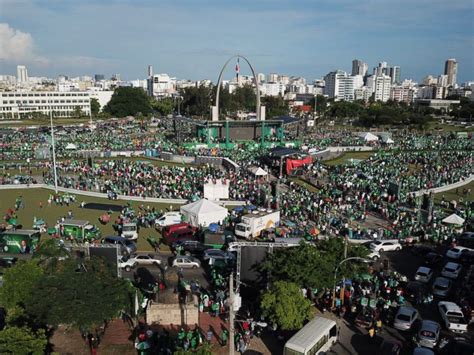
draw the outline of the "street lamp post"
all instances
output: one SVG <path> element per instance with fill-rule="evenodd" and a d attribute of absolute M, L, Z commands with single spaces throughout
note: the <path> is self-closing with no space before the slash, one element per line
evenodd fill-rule
<path fill-rule="evenodd" d="M 53 121 L 52 108 L 53 108 L 51 104 L 50 105 L 50 116 L 51 134 L 52 152 L 53 158 L 53 162 L 54 180 L 55 192 L 57 195 L 58 191 L 57 170 L 56 163 L 55 147 L 54 132 Z"/>
<path fill-rule="evenodd" d="M 369 263 L 371 260 L 365 258 L 359 257 L 350 257 L 342 260 L 336 267 L 334 274 L 333 292 L 332 299 L 332 307 L 330 308 L 334 309 L 335 305 L 336 287 L 337 276 L 337 272 L 340 266 L 347 261 L 354 260 L 361 261 L 365 263 Z"/>

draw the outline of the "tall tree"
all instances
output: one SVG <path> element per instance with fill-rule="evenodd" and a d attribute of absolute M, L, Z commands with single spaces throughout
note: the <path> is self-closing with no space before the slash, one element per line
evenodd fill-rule
<path fill-rule="evenodd" d="M 267 96 L 262 99 L 263 104 L 266 106 L 266 116 L 267 118 L 271 118 L 281 116 L 288 115 L 289 111 L 289 107 L 287 102 L 280 96 Z"/>
<path fill-rule="evenodd" d="M 277 281 L 272 286 L 270 290 L 264 293 L 261 302 L 261 306 L 264 315 L 279 326 L 282 330 L 292 330 L 301 328 L 303 325 L 305 320 L 309 318 L 310 314 L 311 302 L 304 297 L 298 285 L 294 283 L 283 281 Z"/>
<path fill-rule="evenodd" d="M 100 110 L 100 104 L 97 98 L 91 98 L 90 101 L 91 112 L 92 116 L 96 117 L 99 114 Z"/>
<path fill-rule="evenodd" d="M 129 285 L 125 280 L 117 279 L 113 269 L 101 259 L 95 258 L 91 260 L 84 260 L 80 266 L 77 260 L 69 259 L 60 264 L 54 273 L 44 275 L 34 291 L 25 300 L 25 310 L 39 322 L 55 326 L 66 324 L 81 330 L 93 333 L 108 320 L 118 316 L 121 310 L 131 311 L 132 301 Z"/>
<path fill-rule="evenodd" d="M 36 261 L 32 260 L 30 261 L 19 261 L 17 264 L 10 268 L 6 269 L 3 278 L 3 285 L 0 289 L 0 304 L 7 309 L 23 304 L 26 298 L 30 295 L 35 293 L 36 287 L 43 275 L 43 269 L 38 265 Z"/>
<path fill-rule="evenodd" d="M 160 115 L 165 116 L 173 113 L 175 107 L 175 103 L 173 99 L 171 98 L 166 98 L 159 100 L 158 100 L 154 98 L 150 98 L 150 102 L 152 109 L 160 114 Z"/>
<path fill-rule="evenodd" d="M 124 87 L 119 87 L 114 92 L 108 104 L 104 107 L 104 111 L 109 113 L 113 116 L 120 117 L 125 117 L 130 115 L 134 116 L 140 112 L 145 115 L 151 114 L 152 110 L 149 99 L 145 92 L 142 88 Z"/>

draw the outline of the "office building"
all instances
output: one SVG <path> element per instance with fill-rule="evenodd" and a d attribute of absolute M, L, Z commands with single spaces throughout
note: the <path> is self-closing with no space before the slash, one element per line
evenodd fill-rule
<path fill-rule="evenodd" d="M 394 84 L 400 84 L 401 82 L 401 77 L 400 79 L 401 74 L 401 71 L 400 66 L 392 66 L 388 68 L 388 74 L 391 78 L 391 83 Z"/>
<path fill-rule="evenodd" d="M 375 101 L 380 101 L 385 102 L 389 100 L 390 99 L 391 81 L 391 77 L 383 74 L 382 75 L 376 76 L 373 82 L 374 93 L 374 97 Z"/>
<path fill-rule="evenodd" d="M 90 94 L 87 92 L 0 92 L 0 117 L 5 118 L 28 118 L 32 112 L 39 112 L 48 116 L 52 109 L 54 117 L 70 117 L 74 115 L 77 107 L 79 107 L 84 115 L 90 115 Z"/>
<path fill-rule="evenodd" d="M 456 84 L 457 68 L 457 63 L 456 59 L 452 58 L 451 58 L 447 60 L 446 59 L 444 74 L 448 76 L 448 86 L 453 86 Z"/>
<path fill-rule="evenodd" d="M 22 65 L 18 65 L 17 68 L 17 83 L 19 84 L 28 83 L 28 75 L 26 66 Z"/>
<path fill-rule="evenodd" d="M 359 75 L 363 76 L 363 77 L 367 74 L 368 68 L 368 64 L 361 61 L 362 60 L 354 59 L 352 62 L 352 76 Z"/>
<path fill-rule="evenodd" d="M 94 75 L 94 79 L 97 83 L 97 81 L 101 81 L 105 80 L 105 75 L 103 74 L 96 74 Z"/>

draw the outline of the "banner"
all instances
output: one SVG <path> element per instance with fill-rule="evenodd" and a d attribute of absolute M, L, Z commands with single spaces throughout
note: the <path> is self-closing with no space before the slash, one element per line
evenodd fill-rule
<path fill-rule="evenodd" d="M 288 158 L 286 162 L 286 173 L 289 175 L 291 171 L 299 167 L 304 165 L 308 165 L 312 163 L 312 157 L 310 156 L 308 156 L 303 159 L 292 159 Z"/>

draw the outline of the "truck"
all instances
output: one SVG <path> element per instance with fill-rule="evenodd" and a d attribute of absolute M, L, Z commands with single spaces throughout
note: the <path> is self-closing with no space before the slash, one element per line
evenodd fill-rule
<path fill-rule="evenodd" d="M 236 225 L 235 230 L 235 235 L 246 239 L 250 239 L 259 237 L 262 231 L 271 228 L 278 226 L 280 222 L 280 211 L 264 210 L 259 210 L 242 216 L 241 222 Z"/>
<path fill-rule="evenodd" d="M 203 244 L 210 248 L 217 249 L 222 249 L 226 243 L 235 241 L 235 237 L 233 235 L 231 231 L 224 230 L 220 230 L 216 231 L 206 230 L 203 236 Z"/>
<path fill-rule="evenodd" d="M 121 236 L 127 239 L 132 240 L 137 240 L 138 238 L 138 227 L 136 223 L 130 222 L 132 223 L 123 223 L 121 232 Z"/>
<path fill-rule="evenodd" d="M 28 254 L 34 252 L 40 240 L 41 235 L 39 231 L 35 230 L 11 230 L 0 233 L 0 247 L 2 252 L 9 253 Z"/>
<path fill-rule="evenodd" d="M 80 243 L 87 241 L 91 241 L 96 240 L 101 238 L 101 232 L 96 226 L 91 224 L 85 220 L 80 220 L 66 219 L 60 223 L 60 236 L 67 238 L 71 238 L 75 240 Z"/>

